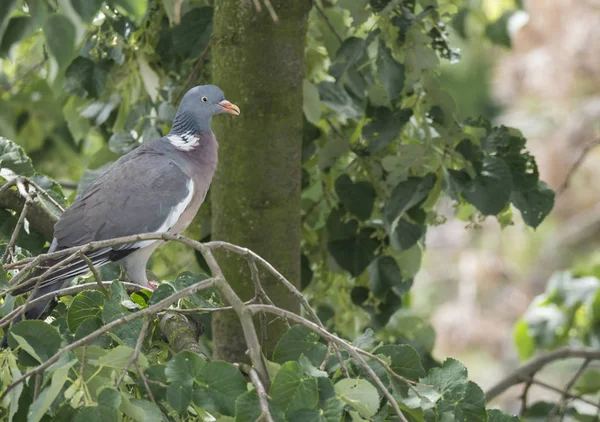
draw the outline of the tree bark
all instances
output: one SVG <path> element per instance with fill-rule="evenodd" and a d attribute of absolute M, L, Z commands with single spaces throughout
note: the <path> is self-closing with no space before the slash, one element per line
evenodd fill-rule
<path fill-rule="evenodd" d="M 241 107 L 241 115 L 237 117 L 220 117 L 213 120 L 214 130 L 220 142 L 219 164 L 211 192 L 213 223 L 212 239 L 226 241 L 252 249 L 269 261 L 292 282 L 300 283 L 300 204 L 302 116 L 302 91 L 304 72 L 304 52 L 309 10 L 311 6 L 310 0 L 270 0 L 280 20 L 276 24 L 265 9 L 257 13 L 252 0 L 220 0 L 215 3 L 214 26 L 212 42 L 212 79 L 224 92 L 227 99 Z M 214 358 L 232 361 L 246 361 L 246 347 L 239 322 L 234 313 L 224 312 L 213 316 Z M 244 301 L 251 298 L 255 292 L 246 263 L 238 257 L 223 253 L 217 256 L 228 282 Z M 276 305 L 294 312 L 299 312 L 299 305 L 288 292 L 273 280 L 261 274 L 261 279 L 267 293 Z M 263 345 L 265 354 L 269 355 L 286 327 L 280 321 L 268 321 L 267 339 Z"/>

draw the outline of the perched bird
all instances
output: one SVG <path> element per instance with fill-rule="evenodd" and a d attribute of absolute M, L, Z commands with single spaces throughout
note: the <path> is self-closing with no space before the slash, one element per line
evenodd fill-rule
<path fill-rule="evenodd" d="M 218 144 L 210 126 L 212 116 L 223 113 L 240 114 L 239 108 L 225 99 L 222 90 L 212 84 L 193 87 L 184 96 L 175 117 L 170 133 L 162 138 L 143 144 L 120 158 L 114 163 L 79 195 L 54 226 L 54 237 L 49 252 L 56 251 L 97 241 L 150 232 L 181 233 L 188 227 L 204 200 L 216 169 L 218 156 Z M 96 268 L 112 261 L 121 264 L 131 281 L 153 290 L 155 286 L 148 281 L 146 274 L 146 265 L 153 251 L 165 242 L 160 240 L 148 240 L 96 250 L 86 254 Z M 77 259 L 49 274 L 40 284 L 36 297 L 61 289 L 74 277 L 90 271 L 84 259 Z M 37 268 L 12 295 L 18 295 L 32 290 L 35 284 L 26 282 L 31 278 L 42 273 L 61 260 L 56 260 L 44 263 L 44 268 Z M 43 315 L 51 301 L 30 307 L 25 313 L 26 319 L 36 319 Z"/>

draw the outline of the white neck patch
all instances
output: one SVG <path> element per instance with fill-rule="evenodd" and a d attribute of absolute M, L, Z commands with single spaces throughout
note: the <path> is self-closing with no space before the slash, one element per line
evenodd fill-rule
<path fill-rule="evenodd" d="M 181 135 L 169 134 L 167 138 L 171 144 L 181 151 L 190 151 L 194 149 L 198 146 L 199 142 L 199 137 L 194 135 L 189 131 Z"/>

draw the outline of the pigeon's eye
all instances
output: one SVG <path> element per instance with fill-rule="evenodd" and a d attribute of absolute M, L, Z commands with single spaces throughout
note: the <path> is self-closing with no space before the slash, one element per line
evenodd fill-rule
<path fill-rule="evenodd" d="M 207 102 L 208 100 L 209 99 L 205 96 L 203 96 L 202 98 L 201 96 L 201 101 L 203 102 Z"/>

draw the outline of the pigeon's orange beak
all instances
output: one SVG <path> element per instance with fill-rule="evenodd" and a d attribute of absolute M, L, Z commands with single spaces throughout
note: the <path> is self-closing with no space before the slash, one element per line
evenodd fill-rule
<path fill-rule="evenodd" d="M 238 106 L 226 100 L 221 101 L 217 104 L 222 108 L 228 113 L 235 115 L 239 115 L 240 114 L 240 110 Z"/>

